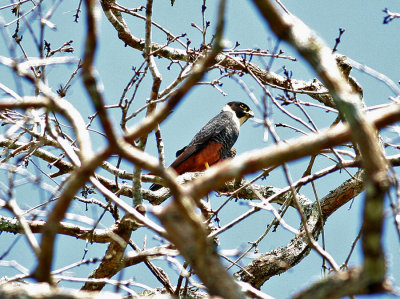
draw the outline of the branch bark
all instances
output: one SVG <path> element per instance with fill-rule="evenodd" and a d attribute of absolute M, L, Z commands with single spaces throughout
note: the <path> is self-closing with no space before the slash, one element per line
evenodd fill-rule
<path fill-rule="evenodd" d="M 338 68 L 331 51 L 316 34 L 309 29 L 303 22 L 290 14 L 282 15 L 270 0 L 253 0 L 262 15 L 279 38 L 288 42 L 308 61 L 328 88 L 336 105 L 342 117 L 350 125 L 352 141 L 359 147 L 361 155 L 362 165 L 365 170 L 367 190 L 363 216 L 363 224 L 362 245 L 364 256 L 363 273 L 369 293 L 384 291 L 385 269 L 385 260 L 382 245 L 383 205 L 384 197 L 391 184 L 388 174 L 388 165 L 378 139 L 376 129 L 367 120 L 362 110 L 359 94 L 355 92 L 347 82 Z M 327 298 L 323 296 L 319 298 Z"/>

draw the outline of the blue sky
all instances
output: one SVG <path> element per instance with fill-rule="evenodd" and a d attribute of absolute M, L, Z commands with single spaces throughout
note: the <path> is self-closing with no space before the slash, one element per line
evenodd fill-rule
<path fill-rule="evenodd" d="M 317 32 L 332 48 L 340 28 L 346 29 L 338 48 L 339 52 L 384 74 L 397 83 L 400 77 L 399 33 L 400 21 L 394 21 L 387 25 L 382 24 L 384 14 L 382 10 L 386 7 L 393 11 L 400 11 L 400 4 L 396 1 L 328 1 L 324 0 L 304 1 L 288 0 L 283 2 L 289 10 Z M 186 145 L 197 131 L 229 101 L 238 100 L 245 102 L 254 109 L 257 117 L 262 116 L 240 86 L 234 80 L 224 80 L 222 88 L 226 96 L 211 86 L 201 85 L 193 88 L 169 119 L 164 122 L 161 127 L 165 144 L 166 163 L 170 164 L 174 159 L 176 151 Z M 118 102 L 122 92 L 132 75 L 132 66 L 138 66 L 142 59 L 142 54 L 136 50 L 124 46 L 103 14 L 102 17 L 96 66 L 103 85 L 106 102 L 110 104 Z M 227 22 L 225 37 L 227 45 L 239 42 L 241 48 L 258 48 L 271 50 L 277 45 L 277 41 L 250 1 L 228 1 Z M 345 260 L 351 245 L 359 230 L 363 197 L 357 197 L 351 206 L 347 204 L 328 220 L 325 229 L 327 249 L 340 265 Z M 201 1 L 187 0 L 177 0 L 171 9 L 169 1 L 155 1 L 153 19 L 176 35 L 187 32 L 192 42 L 191 46 L 198 48 L 201 41 L 201 34 L 191 26 L 192 21 L 201 26 Z M 321 259 L 312 252 L 307 258 L 294 268 L 279 276 L 273 278 L 264 285 L 262 290 L 278 298 L 286 298 L 301 288 L 322 277 Z M 83 56 L 84 16 L 82 12 L 79 24 L 72 21 L 78 1 L 64 1 L 57 11 L 54 20 L 59 25 L 57 30 L 48 32 L 49 41 L 56 47 L 71 39 L 76 50 L 73 55 L 78 58 Z M 222 235 L 221 239 L 224 249 L 247 248 L 247 241 L 255 241 L 272 219 L 272 214 L 265 212 L 260 212 L 235 230 Z M 369 106 L 386 103 L 393 94 L 384 84 L 358 70 L 352 72 L 364 89 L 365 102 Z M 242 128 L 240 136 L 235 146 L 239 154 L 252 149 L 265 147 L 271 144 L 271 138 L 264 140 L 264 129 L 249 121 Z M 85 244 L 67 237 L 61 237 L 58 242 L 59 250 L 56 261 L 56 267 L 64 266 L 81 258 Z M 388 251 L 389 273 L 399 282 L 399 277 L 398 239 L 395 234 L 390 216 L 386 224 L 385 245 Z M 293 72 L 293 79 L 312 80 L 316 75 L 300 57 L 296 62 L 285 60 L 275 60 L 271 70 L 282 74 L 282 65 Z M 73 80 L 68 100 L 79 107 L 85 117 L 93 112 L 79 77 Z M 280 228 L 260 244 L 259 251 L 263 252 L 287 244 L 293 235 Z M 220 216 L 222 224 L 227 223 L 248 209 L 246 201 L 229 203 Z M 321 197 L 349 177 L 343 173 L 327 177 L 316 182 Z M 49 84 L 55 89 L 68 78 L 74 66 L 52 68 L 49 74 Z M 163 77 L 162 90 L 173 80 L 178 69 L 176 65 L 167 71 L 168 62 L 155 59 Z M 328 126 L 336 115 L 324 113 L 317 109 L 309 109 L 320 130 Z M 257 183 L 281 187 L 287 186 L 282 171 L 278 170 L 263 181 Z M 146 79 L 135 100 L 134 109 L 140 108 L 149 94 L 151 81 Z M 144 21 L 126 17 L 132 33 L 139 37 L 144 37 Z M 208 1 L 206 14 L 211 23 L 208 38 L 213 34 L 217 1 Z M 299 179 L 304 170 L 307 159 L 289 164 L 293 180 Z M 149 284 L 156 283 L 146 271 L 135 268 L 124 271 L 124 278 L 146 276 Z M 294 123 L 272 107 L 271 118 L 274 123 Z M 296 137 L 297 133 L 285 128 L 276 128 L 281 140 Z M 262 97 L 262 92 L 255 82 L 243 76 L 244 81 L 257 97 Z M 104 245 L 97 247 L 89 245 L 88 257 L 102 256 L 105 249 Z M 13 84 L 13 79 L 4 67 L 0 66 L 0 82 Z M 286 217 L 290 224 L 297 228 L 299 222 L 296 212 L 289 212 Z M 147 231 L 138 231 L 131 236 L 137 244 L 142 244 Z M 93 133 L 94 150 L 100 149 L 104 143 L 104 138 Z M 155 140 L 151 135 L 146 151 L 156 156 Z M 79 267 L 75 275 L 85 277 L 94 266 Z M 279 47 L 288 55 L 299 57 L 286 44 L 280 42 Z M 28 32 L 24 33 L 26 45 L 31 57 L 38 54 L 29 44 Z M 165 35 L 154 29 L 154 41 L 164 43 Z M 130 7 L 142 5 L 146 1 L 125 1 L 120 3 Z M 357 246 L 356 254 L 350 262 L 352 266 L 360 263 L 360 250 Z M 84 214 L 84 207 L 75 204 L 71 212 Z M 312 189 L 307 185 L 301 192 L 313 199 Z M 219 206 L 223 199 L 212 196 L 212 204 L 214 208 Z M 13 18 L 9 12 L 1 11 L 0 15 L 8 22 Z M 319 159 L 318 170 L 330 164 L 324 159 Z M 213 71 L 203 81 L 215 79 L 219 74 Z M 114 112 L 115 127 L 119 129 L 119 114 Z M 254 58 L 254 63 L 265 64 L 270 60 Z M 5 242 L 11 242 L 11 237 L 3 233 L 0 237 Z M 31 255 L 24 262 L 27 267 L 33 267 Z M 0 41 L 0 55 L 9 55 Z M 157 240 L 148 239 L 148 244 L 157 244 Z M 300 96 L 301 100 L 312 101 L 307 96 Z M 0 266 L 0 275 L 8 272 Z M 271 90 L 274 96 L 279 95 L 279 91 Z M 68 255 L 62 254 L 69 245 Z M 122 164 L 128 169 L 132 169 L 132 165 Z M 143 114 L 129 124 L 139 121 Z M 102 225 L 109 225 L 107 218 Z M 25 92 L 29 93 L 29 88 L 25 86 Z M 19 251 L 24 248 L 23 240 Z M 26 190 L 21 189 L 21 197 Z M 16 260 L 21 252 L 16 252 Z M 292 110 L 299 115 L 299 111 Z"/>

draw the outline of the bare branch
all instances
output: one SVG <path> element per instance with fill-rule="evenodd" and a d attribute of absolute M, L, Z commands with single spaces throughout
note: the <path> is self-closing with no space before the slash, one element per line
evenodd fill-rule
<path fill-rule="evenodd" d="M 387 173 L 388 165 L 381 148 L 374 128 L 367 120 L 361 108 L 361 102 L 358 94 L 353 92 L 351 87 L 342 76 L 330 51 L 313 31 L 309 29 L 303 22 L 291 15 L 282 16 L 270 1 L 264 1 L 254 0 L 256 5 L 278 37 L 287 41 L 312 65 L 330 91 L 338 109 L 343 117 L 349 124 L 353 141 L 357 144 L 361 153 L 362 163 L 366 173 L 367 190 L 364 212 L 363 248 L 364 256 L 364 274 L 368 277 L 367 281 L 376 291 L 380 290 L 379 284 L 383 283 L 385 274 L 385 266 L 384 255 L 381 243 L 383 219 L 383 199 L 390 185 L 390 180 Z"/>

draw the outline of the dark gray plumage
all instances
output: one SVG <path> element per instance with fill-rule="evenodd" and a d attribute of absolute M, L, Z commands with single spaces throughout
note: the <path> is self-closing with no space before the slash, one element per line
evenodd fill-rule
<path fill-rule="evenodd" d="M 229 102 L 218 115 L 213 118 L 196 134 L 189 144 L 176 153 L 177 159 L 169 166 L 174 169 L 179 175 L 188 172 L 203 171 L 208 167 L 224 159 L 232 157 L 232 148 L 236 141 L 239 135 L 240 127 L 247 119 L 255 116 L 246 104 L 239 102 Z M 149 189 L 155 191 L 162 187 L 162 186 L 154 184 Z"/>

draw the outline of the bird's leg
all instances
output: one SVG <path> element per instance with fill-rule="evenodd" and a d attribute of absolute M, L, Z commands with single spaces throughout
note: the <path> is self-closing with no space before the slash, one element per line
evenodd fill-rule
<path fill-rule="evenodd" d="M 234 188 L 237 189 L 241 187 L 242 183 L 242 177 L 236 177 L 234 180 Z"/>

